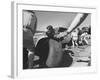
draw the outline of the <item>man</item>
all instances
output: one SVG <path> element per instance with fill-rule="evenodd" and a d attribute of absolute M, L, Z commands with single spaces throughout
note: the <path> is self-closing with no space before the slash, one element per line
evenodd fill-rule
<path fill-rule="evenodd" d="M 75 45 L 78 46 L 77 42 L 78 38 L 78 33 L 75 29 L 71 34 L 72 40 L 72 47 L 75 47 Z"/>
<path fill-rule="evenodd" d="M 88 44 L 88 40 L 86 38 L 88 37 L 88 33 L 87 32 L 83 32 L 81 35 L 81 40 L 83 45 L 84 41 L 87 46 Z"/>
<path fill-rule="evenodd" d="M 32 10 L 23 10 L 23 69 L 32 68 L 32 57 L 33 59 L 32 55 L 34 54 L 34 50 L 35 46 L 34 47 L 33 37 L 36 30 L 37 24 L 37 18 L 35 14 Z M 30 56 L 31 53 L 31 58 Z M 29 54 L 29 58 L 28 56 Z"/>
<path fill-rule="evenodd" d="M 81 38 L 82 31 L 79 27 L 77 30 L 78 30 L 78 45 L 82 45 Z"/>
<path fill-rule="evenodd" d="M 48 25 L 50 26 L 47 26 L 47 30 L 46 35 L 50 38 L 54 38 L 55 32 L 52 25 Z"/>

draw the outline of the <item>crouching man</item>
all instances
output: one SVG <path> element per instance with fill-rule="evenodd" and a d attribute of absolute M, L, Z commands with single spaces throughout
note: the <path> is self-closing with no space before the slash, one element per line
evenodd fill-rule
<path fill-rule="evenodd" d="M 53 38 L 50 38 L 49 43 L 49 50 L 48 57 L 46 61 L 46 65 L 49 67 L 67 67 L 71 66 L 72 62 L 73 61 L 71 56 L 68 54 L 70 52 L 63 51 L 62 46 L 62 42 L 61 41 L 57 41 L 55 38 L 55 37 L 59 39 L 59 38 L 67 36 L 69 34 L 81 24 L 85 19 L 88 15 L 89 14 L 82 13 L 78 13 L 74 20 L 72 22 L 67 31 L 66 31 L 55 36 L 54 34 Z"/>

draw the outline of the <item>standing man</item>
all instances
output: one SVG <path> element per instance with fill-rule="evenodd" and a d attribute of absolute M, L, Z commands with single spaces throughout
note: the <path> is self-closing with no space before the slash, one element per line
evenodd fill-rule
<path fill-rule="evenodd" d="M 33 41 L 33 37 L 36 30 L 37 24 L 37 18 L 35 14 L 32 10 L 23 10 L 23 69 L 32 68 L 32 63 L 33 57 L 32 57 L 34 54 L 34 50 L 35 46 Z"/>
<path fill-rule="evenodd" d="M 78 46 L 77 39 L 78 41 L 78 33 L 75 29 L 71 34 L 72 40 L 72 47 L 75 47 L 75 45 Z"/>

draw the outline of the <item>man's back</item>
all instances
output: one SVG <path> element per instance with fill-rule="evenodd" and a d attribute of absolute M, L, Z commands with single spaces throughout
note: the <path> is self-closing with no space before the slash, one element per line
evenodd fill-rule
<path fill-rule="evenodd" d="M 30 12 L 26 10 L 24 11 L 23 12 L 23 47 L 26 48 L 30 48 L 34 47 L 33 38 L 34 34 L 36 30 L 37 23 L 37 19 L 35 13 Z"/>

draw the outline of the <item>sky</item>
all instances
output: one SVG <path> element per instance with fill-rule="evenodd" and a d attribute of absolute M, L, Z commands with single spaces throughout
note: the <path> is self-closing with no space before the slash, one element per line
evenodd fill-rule
<path fill-rule="evenodd" d="M 75 17 L 77 13 L 69 12 L 56 12 L 52 11 L 54 12 L 48 11 L 34 11 L 37 17 L 38 22 L 37 23 L 37 30 L 46 31 L 46 27 L 49 25 L 51 25 L 55 28 L 56 27 L 68 27 L 71 23 Z M 91 23 L 91 15 L 89 14 L 88 16 L 80 26 L 79 25 L 80 28 L 84 26 L 89 26 Z"/>

